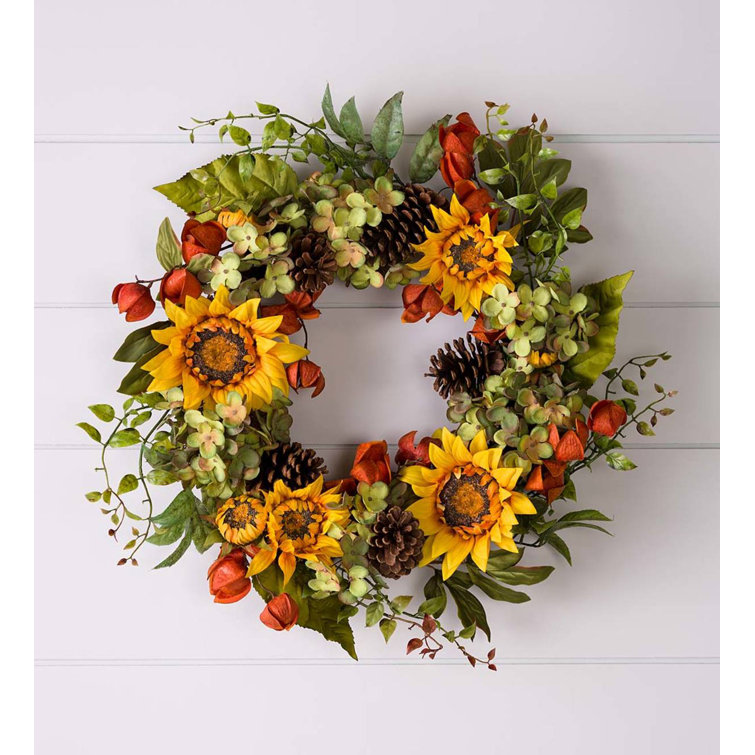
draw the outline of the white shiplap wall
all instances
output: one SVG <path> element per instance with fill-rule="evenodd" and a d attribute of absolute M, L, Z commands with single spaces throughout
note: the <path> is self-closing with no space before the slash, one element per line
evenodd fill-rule
<path fill-rule="evenodd" d="M 120 6 L 88 0 L 37 3 L 37 360 L 36 612 L 38 752 L 42 755 L 176 751 L 195 754 L 239 738 L 241 744 L 283 753 L 346 751 L 345 736 L 359 752 L 514 748 L 526 753 L 714 753 L 717 739 L 718 625 L 718 370 L 712 361 L 718 340 L 718 8 L 714 0 L 643 0 L 608 3 L 591 0 L 512 5 L 483 0 L 470 7 L 451 2 L 312 3 L 294 0 L 280 7 L 262 3 L 137 0 Z M 207 596 L 204 574 L 211 556 L 188 555 L 178 568 L 162 572 L 113 566 L 117 555 L 101 517 L 80 493 L 96 486 L 93 450 L 73 426 L 91 401 L 112 401 L 121 367 L 104 361 L 129 327 L 106 305 L 113 283 L 153 269 L 154 229 L 165 214 L 180 218 L 150 187 L 180 174 L 217 151 L 213 144 L 188 145 L 174 128 L 192 116 L 246 110 L 260 99 L 314 117 L 326 79 L 339 103 L 355 92 L 366 119 L 395 89 L 404 88 L 407 131 L 413 133 L 444 112 L 479 111 L 485 98 L 512 102 L 512 120 L 547 115 L 563 155 L 574 160 L 573 179 L 591 192 L 586 221 L 597 239 L 570 252 L 574 276 L 584 282 L 636 267 L 622 324 L 619 354 L 670 350 L 675 357 L 658 371 L 659 382 L 680 389 L 676 414 L 661 423 L 656 439 L 633 438 L 631 455 L 640 468 L 622 476 L 604 468 L 579 479 L 580 506 L 597 506 L 614 517 L 614 539 L 580 531 L 568 536 L 576 560 L 533 589 L 530 604 L 489 606 L 501 670 L 475 672 L 449 659 L 425 665 L 402 655 L 402 636 L 386 648 L 374 630 L 358 630 L 359 666 L 311 632 L 273 633 L 259 625 L 255 601 L 216 607 Z M 425 432 L 442 422 L 444 406 L 421 375 L 433 350 L 463 329 L 460 321 L 439 318 L 430 325 L 401 326 L 398 293 L 331 289 L 323 298 L 324 317 L 311 327 L 313 345 L 329 383 L 320 398 L 296 400 L 295 437 L 320 449 L 335 472 L 344 469 L 355 444 L 366 437 L 394 438 L 411 427 Z M 398 393 L 405 397 L 400 426 L 391 421 Z M 127 464 L 132 452 L 124 449 L 115 464 Z M 64 543 L 65 558 L 49 561 Z"/>

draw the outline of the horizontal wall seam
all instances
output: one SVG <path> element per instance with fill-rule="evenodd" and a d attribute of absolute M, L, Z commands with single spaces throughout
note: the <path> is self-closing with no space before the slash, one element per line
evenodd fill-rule
<path fill-rule="evenodd" d="M 627 450 L 720 450 L 720 443 L 649 443 L 624 443 L 623 448 Z M 80 443 L 35 443 L 34 451 L 94 451 L 101 447 L 94 444 Z M 299 441 L 302 445 L 324 451 L 335 450 L 352 450 L 357 448 L 358 443 L 323 443 Z M 123 447 L 116 447 L 109 449 L 115 451 L 134 451 L 139 449 L 138 445 Z M 397 443 L 388 443 L 389 448 L 398 448 Z"/>
<path fill-rule="evenodd" d="M 160 144 L 169 143 L 190 144 L 187 133 L 167 134 L 43 134 L 35 134 L 35 143 L 40 144 Z M 633 144 L 656 143 L 720 143 L 720 134 L 581 134 L 553 133 L 554 142 L 565 143 L 624 143 Z M 196 133 L 195 143 L 220 143 L 216 133 Z M 422 135 L 406 133 L 404 137 L 408 140 L 418 140 Z M 260 136 L 252 133 L 253 140 L 259 140 Z"/>
<path fill-rule="evenodd" d="M 389 658 L 363 658 L 358 663 L 347 659 L 297 658 L 195 659 L 35 659 L 35 666 L 39 668 L 60 668 L 77 667 L 100 668 L 125 667 L 182 667 L 289 666 L 411 666 L 428 665 L 426 661 Z M 720 665 L 719 657 L 643 657 L 569 658 L 495 658 L 496 666 L 590 666 L 599 665 L 622 666 L 663 666 Z M 433 664 L 446 666 L 467 665 L 466 659 L 437 659 Z"/>
<path fill-rule="evenodd" d="M 631 302 L 624 302 L 624 307 L 628 309 L 720 309 L 720 302 L 714 301 L 644 302 L 645 301 Z M 61 310 L 76 309 L 112 309 L 113 305 L 107 302 L 36 302 L 33 307 L 40 310 L 57 309 Z M 397 303 L 366 303 L 362 304 L 352 303 L 318 303 L 318 309 L 324 310 L 333 309 L 384 309 L 397 310 L 404 309 L 397 293 Z"/>

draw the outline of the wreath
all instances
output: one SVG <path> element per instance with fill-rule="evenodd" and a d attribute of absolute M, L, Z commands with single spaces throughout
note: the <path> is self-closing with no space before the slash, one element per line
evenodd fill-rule
<path fill-rule="evenodd" d="M 406 650 L 431 659 L 451 645 L 469 661 L 494 670 L 494 649 L 476 656 L 469 643 L 479 631 L 492 638 L 482 598 L 519 604 L 530 599 L 521 589 L 549 578 L 551 565 L 520 565 L 525 553 L 549 547 L 572 563 L 564 532 L 578 526 L 603 532 L 608 517 L 594 509 L 576 509 L 575 473 L 603 461 L 616 471 L 635 468 L 621 449 L 627 431 L 653 436 L 658 418 L 674 411 L 662 404 L 675 393 L 655 384 L 655 397 L 640 409 L 637 380 L 668 353 L 641 355 L 612 368 L 623 293 L 632 272 L 576 288 L 562 259 L 570 246 L 593 238 L 582 222 L 588 195 L 583 187 L 564 188 L 572 164 L 553 150 L 546 120 L 513 129 L 506 120 L 507 106 L 487 101 L 482 131 L 467 112 L 434 121 L 415 144 L 404 180 L 394 162 L 403 142 L 402 92 L 388 99 L 366 134 L 353 97 L 336 113 L 327 87 L 319 120 L 308 122 L 258 102 L 256 112 L 197 121 L 184 129 L 193 143 L 197 131 L 213 127 L 236 147 L 157 190 L 188 215 L 178 237 L 167 217 L 159 227 L 155 252 L 164 274 L 117 285 L 111 299 L 129 323 L 147 319 L 161 302 L 165 318 L 131 332 L 113 358 L 132 365 L 117 390 L 128 396 L 119 412 L 106 403 L 88 407 L 107 430 L 82 422 L 79 426 L 100 446 L 104 488 L 86 495 L 110 520 L 109 536 L 126 540 L 118 565 L 133 564 L 145 543 L 173 549 L 155 568 L 174 566 L 192 544 L 201 554 L 219 544 L 219 552 L 208 570 L 209 591 L 217 603 L 235 603 L 255 590 L 265 602 L 260 621 L 271 629 L 312 628 L 356 658 L 351 620 L 362 610 L 388 641 L 400 624 L 411 631 Z M 290 438 L 289 390 L 324 390 L 324 370 L 311 359 L 306 324 L 319 317 L 318 296 L 337 279 L 354 288 L 402 287 L 403 323 L 414 323 L 440 316 L 459 316 L 471 326 L 466 338 L 445 344 L 429 362 L 435 390 L 448 401 L 447 426 L 420 440 L 413 431 L 400 437 L 393 465 L 384 439 L 361 444 L 347 478 L 331 480 L 320 456 Z M 138 445 L 137 468 L 117 481 L 110 474 L 108 451 Z M 427 575 L 422 596 L 394 595 L 388 584 L 419 568 Z M 154 486 L 176 485 L 181 489 L 162 512 L 153 502 Z M 445 189 L 426 186 L 439 170 Z M 450 597 L 459 623 L 445 617 Z M 260 139 L 241 124 L 260 124 Z M 302 179 L 291 163 L 307 166 Z"/>

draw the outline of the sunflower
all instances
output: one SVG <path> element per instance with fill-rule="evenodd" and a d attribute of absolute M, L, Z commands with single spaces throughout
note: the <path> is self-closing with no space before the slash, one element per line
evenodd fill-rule
<path fill-rule="evenodd" d="M 418 520 L 427 537 L 420 565 L 424 565 L 445 554 L 442 566 L 443 580 L 448 579 L 469 554 L 479 568 L 485 572 L 492 542 L 513 553 L 518 550 L 511 536 L 511 527 L 517 523 L 516 514 L 533 514 L 537 511 L 526 496 L 513 491 L 522 469 L 500 467 L 502 448 L 488 448 L 484 431 L 480 431 L 467 447 L 460 438 L 443 428 L 441 434 L 442 447 L 432 443 L 428 451 L 433 468 L 416 465 L 405 468 L 399 477 L 411 485 L 419 500 L 407 508 Z"/>
<path fill-rule="evenodd" d="M 288 342 L 288 337 L 276 331 L 282 323 L 282 315 L 257 318 L 260 299 L 253 299 L 233 308 L 226 287 L 220 287 L 213 299 L 186 297 L 183 308 L 165 299 L 165 312 L 175 325 L 151 332 L 154 340 L 167 347 L 142 366 L 154 377 L 147 390 L 159 392 L 182 384 L 185 409 L 198 408 L 205 399 L 226 404 L 226 396 L 231 390 L 239 393 L 250 408 L 259 408 L 272 402 L 274 386 L 287 395 L 289 386 L 283 364 L 300 360 L 309 350 Z"/>
<path fill-rule="evenodd" d="M 288 582 L 296 567 L 296 558 L 330 564 L 331 558 L 342 555 L 341 547 L 337 540 L 327 534 L 332 524 L 342 524 L 348 517 L 348 510 L 329 508 L 341 500 L 341 495 L 332 489 L 323 493 L 323 477 L 321 474 L 313 483 L 301 489 L 291 490 L 280 480 L 276 480 L 273 491 L 264 493 L 267 507 L 270 512 L 266 529 L 266 543 L 253 558 L 247 576 L 252 576 L 263 571 L 278 557 L 278 563 L 284 575 L 284 585 Z"/>
<path fill-rule="evenodd" d="M 428 271 L 421 282 L 430 285 L 441 284 L 441 298 L 446 305 L 454 298 L 453 308 L 461 311 L 465 321 L 471 316 L 474 310 L 479 310 L 483 293 L 489 295 L 495 285 L 503 284 L 511 291 L 514 287 L 509 275 L 512 269 L 512 258 L 505 249 L 516 246 L 516 240 L 508 230 L 494 235 L 491 229 L 489 215 L 485 214 L 477 224 L 471 222 L 469 213 L 454 194 L 451 201 L 450 214 L 431 205 L 433 216 L 439 229 L 437 233 L 425 229 L 426 241 L 414 247 L 424 257 L 409 266 L 414 269 Z"/>
<path fill-rule="evenodd" d="M 268 517 L 268 510 L 265 504 L 259 500 L 243 494 L 237 497 L 228 499 L 219 509 L 216 516 L 216 524 L 221 534 L 226 541 L 238 545 L 247 545 L 256 539 L 264 532 Z"/>

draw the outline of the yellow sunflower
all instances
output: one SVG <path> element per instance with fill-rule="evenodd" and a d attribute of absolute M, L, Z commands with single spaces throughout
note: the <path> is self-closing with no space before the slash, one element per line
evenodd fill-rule
<path fill-rule="evenodd" d="M 467 447 L 460 438 L 443 428 L 441 435 L 442 448 L 433 443 L 428 447 L 433 468 L 415 465 L 404 468 L 400 478 L 410 484 L 419 500 L 407 508 L 418 520 L 427 537 L 420 566 L 424 565 L 445 554 L 442 566 L 443 580 L 448 579 L 469 554 L 481 570 L 486 571 L 491 542 L 510 552 L 518 552 L 511 534 L 511 528 L 517 521 L 515 514 L 533 514 L 537 511 L 526 496 L 513 490 L 522 472 L 520 468 L 500 467 L 502 448 L 488 448 L 483 430 L 479 432 Z"/>
<path fill-rule="evenodd" d="M 454 195 L 451 200 L 450 214 L 434 206 L 430 207 L 440 232 L 436 233 L 425 229 L 426 241 L 414 247 L 424 255 L 420 260 L 410 265 L 413 269 L 429 271 L 420 282 L 432 285 L 441 284 L 441 298 L 446 305 L 453 297 L 455 309 L 461 311 L 465 321 L 480 307 L 482 295 L 490 293 L 495 285 L 503 284 L 511 291 L 514 287 L 509 275 L 512 269 L 512 258 L 505 249 L 516 246 L 516 240 L 509 231 L 502 231 L 495 235 L 491 231 L 489 215 L 483 215 L 478 224 L 471 223 L 469 214 Z"/>
<path fill-rule="evenodd" d="M 153 376 L 148 391 L 162 391 L 179 385 L 183 387 L 185 409 L 198 408 L 205 399 L 225 403 L 228 391 L 237 391 L 250 408 L 259 408 L 271 402 L 275 386 L 287 396 L 289 387 L 284 364 L 299 360 L 308 353 L 307 349 L 288 342 L 288 337 L 277 332 L 283 316 L 257 318 L 260 299 L 252 299 L 234 308 L 230 303 L 227 289 L 221 286 L 213 299 L 186 297 L 183 308 L 165 299 L 165 311 L 174 326 L 152 331 L 153 339 L 167 347 L 141 367 Z"/>
<path fill-rule="evenodd" d="M 216 516 L 216 524 L 221 534 L 228 542 L 238 545 L 247 545 L 259 537 L 264 531 L 267 523 L 268 515 L 268 508 L 263 502 L 248 495 L 243 494 L 237 497 L 228 499 L 219 509 Z"/>
<path fill-rule="evenodd" d="M 329 508 L 341 500 L 341 494 L 330 490 L 323 493 L 323 478 L 321 474 L 313 483 L 303 489 L 291 490 L 280 480 L 276 481 L 273 491 L 264 493 L 269 513 L 266 531 L 266 542 L 252 560 L 248 572 L 248 577 L 264 571 L 278 556 L 278 563 L 283 573 L 285 585 L 295 571 L 297 558 L 330 564 L 333 557 L 343 555 L 339 542 L 327 534 L 331 525 L 344 523 L 349 517 L 348 510 Z"/>

